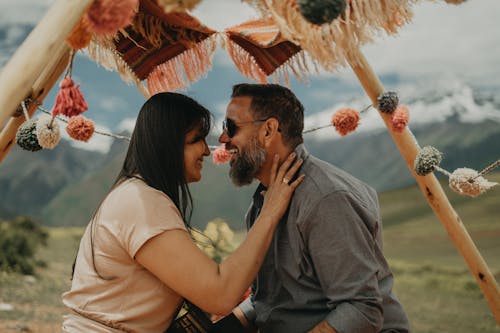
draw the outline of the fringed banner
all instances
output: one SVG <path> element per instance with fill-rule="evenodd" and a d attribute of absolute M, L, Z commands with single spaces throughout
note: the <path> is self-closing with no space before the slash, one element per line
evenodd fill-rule
<path fill-rule="evenodd" d="M 138 14 L 135 17 L 133 24 L 121 30 L 113 37 L 94 37 L 89 49 L 89 55 L 95 60 L 109 69 L 117 70 L 126 82 L 135 82 L 139 87 L 143 87 L 141 81 L 146 80 L 148 89 L 150 95 L 160 92 L 181 89 L 202 77 L 211 67 L 213 54 L 216 46 L 216 31 L 206 27 L 195 18 L 186 13 L 178 12 L 166 13 L 153 0 L 141 0 Z"/>
<path fill-rule="evenodd" d="M 259 19 L 245 22 L 237 26 L 225 29 L 226 44 L 226 48 L 233 61 L 238 69 L 244 76 L 262 83 L 267 82 L 267 76 L 273 75 L 276 82 L 282 77 L 288 83 L 288 72 L 291 71 L 298 79 L 302 79 L 308 71 L 303 53 L 300 47 L 293 43 L 284 39 L 281 34 L 279 28 L 272 19 Z"/>
<path fill-rule="evenodd" d="M 319 63 L 325 70 L 334 71 L 340 66 L 345 66 L 348 60 L 358 64 L 357 51 L 362 44 L 371 41 L 373 37 L 381 31 L 385 31 L 389 34 L 395 33 L 400 26 L 408 22 L 412 16 L 410 5 L 417 0 L 348 0 L 344 10 L 339 17 L 328 23 L 320 25 L 313 24 L 306 20 L 302 14 L 296 0 L 245 0 L 258 9 L 264 18 L 272 17 L 277 24 L 284 38 L 300 46 L 311 58 Z"/>

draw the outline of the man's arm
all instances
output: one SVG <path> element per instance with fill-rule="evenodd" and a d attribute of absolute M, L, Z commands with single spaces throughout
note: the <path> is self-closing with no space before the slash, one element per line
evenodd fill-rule
<path fill-rule="evenodd" d="M 377 211 L 371 211 L 350 194 L 346 192 L 337 192 L 326 195 L 312 211 L 305 224 L 302 231 L 307 242 L 308 251 L 311 258 L 320 284 L 328 300 L 328 305 L 332 310 L 326 317 L 312 332 L 338 332 L 342 333 L 361 332 L 378 332 L 382 326 L 383 321 L 381 301 L 382 301 L 378 286 L 377 273 L 379 269 L 375 254 L 375 235 L 377 228 Z"/>

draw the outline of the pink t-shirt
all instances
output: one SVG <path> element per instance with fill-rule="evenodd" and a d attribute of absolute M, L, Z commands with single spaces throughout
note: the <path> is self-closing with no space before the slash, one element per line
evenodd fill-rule
<path fill-rule="evenodd" d="M 110 193 L 101 206 L 92 227 L 88 225 L 80 243 L 71 290 L 63 294 L 63 303 L 73 311 L 63 321 L 63 332 L 139 332 L 144 333 L 165 331 L 173 319 L 182 301 L 181 297 L 138 263 L 134 258 L 137 252 L 146 241 L 166 231 L 176 229 L 186 230 L 179 211 L 168 196 L 137 179 L 129 179 L 118 186 Z M 93 266 L 90 233 L 93 232 L 95 268 L 104 279 L 98 276 Z M 162 261 L 161 252 L 157 260 Z"/>

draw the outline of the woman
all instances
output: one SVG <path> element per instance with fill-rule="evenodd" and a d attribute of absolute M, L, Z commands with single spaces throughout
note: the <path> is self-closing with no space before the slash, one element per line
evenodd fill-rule
<path fill-rule="evenodd" d="M 239 248 L 220 264 L 215 263 L 196 246 L 190 235 L 189 221 L 192 205 L 188 183 L 200 181 L 203 159 L 210 154 L 205 138 L 210 128 L 210 112 L 190 98 L 177 93 L 161 93 L 150 98 L 141 108 L 122 169 L 110 192 L 103 201 L 86 229 L 81 241 L 75 264 L 71 290 L 63 295 L 63 303 L 72 310 L 63 323 L 63 332 L 163 332 L 172 322 L 183 299 L 188 300 L 208 313 L 223 314 L 231 311 L 255 277 L 269 246 L 275 227 L 284 213 L 294 190 L 304 177 L 288 185 L 282 182 L 282 178 L 292 179 L 301 162 L 292 163 L 293 155 L 278 169 L 276 159 L 260 216 Z"/>

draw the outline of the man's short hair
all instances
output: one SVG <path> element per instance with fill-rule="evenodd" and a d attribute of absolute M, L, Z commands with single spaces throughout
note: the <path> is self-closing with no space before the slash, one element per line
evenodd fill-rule
<path fill-rule="evenodd" d="M 243 83 L 234 85 L 231 97 L 251 97 L 251 109 L 255 119 L 266 119 L 272 117 L 276 118 L 279 122 L 279 129 L 283 137 L 284 143 L 293 149 L 304 141 L 302 135 L 304 124 L 304 108 L 302 104 L 291 90 L 278 84 L 253 84 Z"/>

